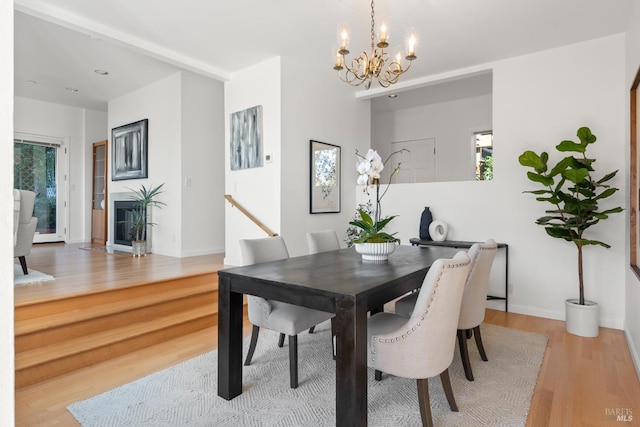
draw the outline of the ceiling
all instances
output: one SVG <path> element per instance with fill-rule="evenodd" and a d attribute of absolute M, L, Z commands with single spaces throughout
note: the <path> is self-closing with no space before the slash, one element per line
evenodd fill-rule
<path fill-rule="evenodd" d="M 308 55 L 310 68 L 326 62 L 326 72 L 331 74 L 337 41 L 337 27 L 342 22 L 348 22 L 352 31 L 350 47 L 352 52 L 369 49 L 370 2 L 363 0 L 239 0 L 229 1 L 189 0 L 184 2 L 151 0 L 15 0 L 15 95 L 67 105 L 106 111 L 107 102 L 182 69 L 186 69 L 223 81 L 231 79 L 235 72 L 278 55 L 302 58 Z M 632 0 L 387 0 L 379 1 L 376 7 L 377 23 L 384 19 L 390 28 L 390 45 L 401 42 L 407 29 L 414 28 L 419 33 L 418 58 L 403 78 L 408 81 L 623 32 Z M 350 88 L 345 83 L 345 90 L 363 92 L 363 88 Z M 486 84 L 487 80 L 479 76 L 474 82 Z M 108 75 L 98 75 L 95 70 L 108 71 Z M 378 107 L 383 109 L 394 108 L 392 104 Z M 76 88 L 76 93 L 65 88 Z"/>

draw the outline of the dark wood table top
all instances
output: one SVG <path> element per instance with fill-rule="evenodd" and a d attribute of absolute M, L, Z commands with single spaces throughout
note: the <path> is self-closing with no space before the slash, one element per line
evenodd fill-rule
<path fill-rule="evenodd" d="M 350 248 L 297 257 L 276 261 L 222 270 L 217 273 L 221 277 L 232 278 L 233 292 L 250 293 L 256 282 L 268 283 L 271 295 L 260 295 L 268 299 L 273 299 L 327 311 L 335 312 L 335 306 L 332 300 L 336 298 L 369 299 L 371 304 L 385 303 L 375 296 L 388 287 L 389 282 L 397 282 L 405 278 L 414 282 L 416 272 L 423 277 L 436 259 L 451 257 L 458 251 L 454 249 L 407 246 L 398 245 L 387 261 L 379 262 L 364 261 L 354 248 Z M 309 298 L 321 296 L 326 298 Z"/>

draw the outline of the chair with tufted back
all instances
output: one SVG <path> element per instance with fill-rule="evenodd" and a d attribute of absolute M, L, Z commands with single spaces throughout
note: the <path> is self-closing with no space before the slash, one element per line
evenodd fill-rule
<path fill-rule="evenodd" d="M 497 245 L 494 240 L 490 239 L 485 242 L 472 245 L 468 252 L 471 262 L 471 268 L 465 286 L 458 323 L 457 335 L 461 358 L 466 378 L 470 381 L 474 380 L 467 347 L 467 339 L 473 335 L 481 357 L 484 362 L 488 360 L 481 338 L 480 327 L 485 315 L 489 276 L 497 250 Z M 415 293 L 396 301 L 395 312 L 400 315 L 406 317 L 410 316 L 417 298 Z"/>
<path fill-rule="evenodd" d="M 385 373 L 406 378 L 416 379 L 422 420 L 424 426 L 433 426 L 428 389 L 428 379 L 439 374 L 451 411 L 458 411 L 449 377 L 448 368 L 453 360 L 456 332 L 464 286 L 470 267 L 470 260 L 466 252 L 459 252 L 451 259 L 441 259 L 436 261 L 429 270 L 418 293 L 414 308 L 409 318 L 395 314 L 382 312 L 371 316 L 368 322 L 369 366 Z"/>
<path fill-rule="evenodd" d="M 298 388 L 297 335 L 301 332 L 334 317 L 334 313 L 329 313 L 273 300 L 268 300 L 256 296 L 248 295 L 248 318 L 253 325 L 250 345 L 247 357 L 244 364 L 249 366 L 255 350 L 259 333 L 260 327 L 288 335 L 289 339 L 290 381 L 291 388 Z M 289 258 L 289 254 L 284 239 L 278 236 L 259 239 L 247 239 L 239 240 L 243 259 L 245 265 L 261 263 Z M 284 343 L 279 342 L 279 347 Z"/>

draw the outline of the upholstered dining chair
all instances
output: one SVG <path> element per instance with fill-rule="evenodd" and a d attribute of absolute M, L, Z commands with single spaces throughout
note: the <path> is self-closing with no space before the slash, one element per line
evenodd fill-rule
<path fill-rule="evenodd" d="M 471 260 L 471 268 L 465 286 L 457 329 L 457 336 L 461 358 L 466 378 L 470 381 L 474 380 L 466 341 L 473 335 L 482 360 L 488 361 L 481 337 L 480 325 L 484 320 L 489 278 L 492 266 L 497 250 L 497 244 L 492 238 L 482 243 L 476 243 L 469 249 L 468 254 Z M 406 317 L 410 316 L 417 298 L 415 293 L 396 301 L 395 312 L 400 315 Z"/>
<path fill-rule="evenodd" d="M 325 230 L 323 231 L 311 232 L 307 232 L 307 241 L 310 254 L 314 254 L 328 251 L 340 249 L 340 244 L 336 232 L 333 230 Z"/>
<path fill-rule="evenodd" d="M 14 189 L 14 222 L 17 217 L 17 223 L 14 223 L 14 256 L 19 259 L 24 275 L 29 274 L 25 257 L 30 254 L 37 225 L 37 217 L 33 216 L 35 201 L 35 193 L 31 191 Z M 17 208 L 20 212 L 15 212 Z"/>
<path fill-rule="evenodd" d="M 290 388 L 298 388 L 298 376 L 297 335 L 301 332 L 334 317 L 334 314 L 307 308 L 273 300 L 268 300 L 256 296 L 248 295 L 248 317 L 253 326 L 249 350 L 244 365 L 250 365 L 256 346 L 260 327 L 288 335 L 289 341 L 290 377 Z M 261 263 L 289 258 L 289 254 L 284 239 L 280 236 L 257 239 L 246 239 L 240 240 L 240 244 L 244 265 Z"/>
<path fill-rule="evenodd" d="M 428 387 L 428 379 L 439 374 L 447 400 L 452 411 L 458 411 L 450 381 L 448 369 L 452 361 L 455 348 L 455 337 L 464 286 L 470 267 L 470 260 L 466 252 L 460 251 L 451 259 L 438 259 L 429 270 L 418 293 L 416 302 L 409 318 L 392 313 L 380 312 L 370 317 L 368 321 L 368 341 L 369 345 L 368 362 L 370 367 L 388 374 L 417 380 L 419 404 L 423 426 L 433 426 Z"/>

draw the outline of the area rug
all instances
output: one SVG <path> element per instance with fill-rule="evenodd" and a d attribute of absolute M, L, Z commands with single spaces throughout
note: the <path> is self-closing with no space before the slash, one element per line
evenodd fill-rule
<path fill-rule="evenodd" d="M 21 266 L 17 264 L 14 264 L 14 285 L 32 284 L 54 280 L 53 276 L 28 268 L 29 274 L 25 275 L 22 270 Z"/>
<path fill-rule="evenodd" d="M 303 333 L 299 336 L 299 388 L 289 388 L 288 348 L 277 348 L 277 334 L 262 330 L 251 366 L 243 366 L 243 394 L 228 402 L 217 396 L 217 352 L 213 351 L 89 399 L 72 404 L 67 408 L 84 427 L 167 426 L 237 427 L 242 426 L 335 426 L 335 368 L 330 343 L 330 322 L 324 322 L 313 334 Z M 474 342 L 470 341 L 469 350 L 475 381 L 471 382 L 465 379 L 458 351 L 450 368 L 451 382 L 460 412 L 450 411 L 438 376 L 428 381 L 435 426 L 524 426 L 547 342 L 547 336 L 490 325 L 481 325 L 482 335 L 489 362 L 481 361 Z M 368 426 L 421 426 L 415 381 L 386 375 L 378 382 L 374 380 L 373 371 L 369 369 L 368 384 Z M 244 343 L 244 355 L 248 348 L 248 337 Z"/>

